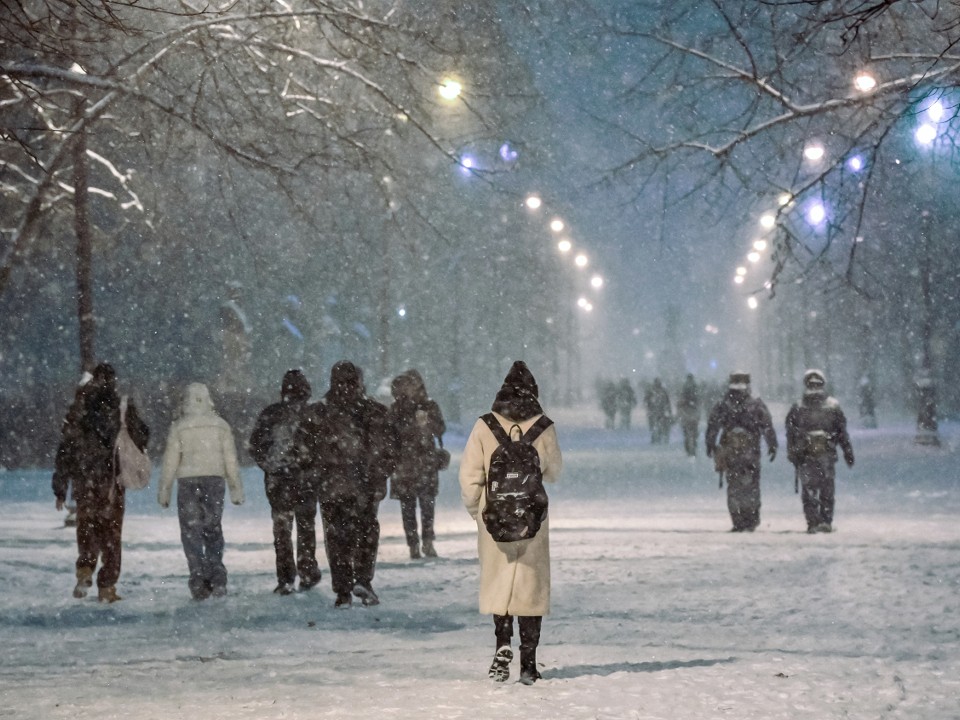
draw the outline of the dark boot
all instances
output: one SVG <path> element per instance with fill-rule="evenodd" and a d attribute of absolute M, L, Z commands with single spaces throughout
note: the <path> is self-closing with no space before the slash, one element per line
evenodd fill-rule
<path fill-rule="evenodd" d="M 537 669 L 536 653 L 540 637 L 542 618 L 537 616 L 519 617 L 518 621 L 520 637 L 520 662 L 521 672 L 519 681 L 526 685 L 531 685 L 538 680 L 541 676 Z"/>
<path fill-rule="evenodd" d="M 505 682 L 509 677 L 509 665 L 513 658 L 513 654 L 512 649 L 508 646 L 503 646 L 497 650 L 492 663 L 488 671 L 488 676 L 496 682 Z"/>

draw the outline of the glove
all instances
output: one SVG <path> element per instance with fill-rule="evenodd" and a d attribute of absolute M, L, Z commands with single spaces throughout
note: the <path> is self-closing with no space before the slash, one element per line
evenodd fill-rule
<path fill-rule="evenodd" d="M 772 462 L 775 460 L 777 453 L 777 448 L 773 447 L 769 447 L 771 448 L 768 448 L 768 453 L 769 461 Z"/>
<path fill-rule="evenodd" d="M 844 459 L 847 465 L 852 468 L 854 465 L 854 456 L 852 451 L 844 450 Z"/>

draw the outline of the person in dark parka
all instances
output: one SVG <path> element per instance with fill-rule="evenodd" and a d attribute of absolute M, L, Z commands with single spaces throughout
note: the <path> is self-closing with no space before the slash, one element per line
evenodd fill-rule
<path fill-rule="evenodd" d="M 298 443 L 318 484 L 325 543 L 336 607 L 352 606 L 352 596 L 358 597 L 365 607 L 378 604 L 379 598 L 372 586 L 379 543 L 378 507 L 386 494 L 387 478 L 394 469 L 396 440 L 389 423 L 387 407 L 366 396 L 361 369 L 348 361 L 340 361 L 331 368 L 329 389 L 322 403 L 315 403 L 308 408 L 301 425 Z"/>
<path fill-rule="evenodd" d="M 834 512 L 837 445 L 841 448 L 845 462 L 851 468 L 854 463 L 854 455 L 843 410 L 835 399 L 826 394 L 825 377 L 821 370 L 806 370 L 803 378 L 804 390 L 801 402 L 792 406 L 786 417 L 787 459 L 795 465 L 802 492 L 802 505 L 809 533 L 831 532 Z"/>
<path fill-rule="evenodd" d="M 265 491 L 271 508 L 276 565 L 277 585 L 274 592 L 281 595 L 288 595 L 295 591 L 294 584 L 299 574 L 301 591 L 312 588 L 321 580 L 321 574 L 316 557 L 316 531 L 317 497 L 297 448 L 296 440 L 298 428 L 312 391 L 309 382 L 300 370 L 295 369 L 285 372 L 281 385 L 281 400 L 266 407 L 259 415 L 248 442 L 248 449 L 252 458 L 264 472 Z M 293 530 L 296 525 L 296 555 L 294 555 Z"/>
<path fill-rule="evenodd" d="M 766 441 L 769 460 L 773 461 L 777 454 L 778 444 L 769 411 L 763 401 L 750 395 L 750 376 L 746 373 L 731 373 L 726 395 L 710 412 L 705 437 L 706 454 L 714 459 L 716 469 L 727 476 L 727 501 L 734 532 L 754 531 L 760 524 L 760 476 L 761 436 Z"/>
<path fill-rule="evenodd" d="M 121 599 L 115 589 L 121 571 L 122 549 L 122 527 L 125 508 L 125 488 L 118 482 L 114 447 L 121 425 L 120 411 L 121 399 L 116 387 L 116 372 L 110 364 L 102 363 L 94 368 L 90 381 L 77 390 L 74 401 L 65 419 L 56 458 L 52 485 L 58 511 L 64 507 L 68 487 L 72 486 L 72 497 L 77 506 L 77 538 L 76 585 L 73 592 L 75 598 L 84 598 L 93 583 L 93 576 L 99 560 L 101 565 L 96 577 L 99 601 L 111 603 Z M 125 420 L 130 437 L 140 450 L 146 450 L 149 439 L 149 429 L 139 416 L 136 406 L 128 400 Z"/>
<path fill-rule="evenodd" d="M 417 370 L 409 370 L 395 378 L 390 386 L 394 401 L 390 408 L 390 422 L 399 443 L 395 467 L 390 484 L 390 497 L 400 501 L 402 521 L 411 559 L 419 559 L 423 555 L 436 558 L 434 522 L 435 499 L 439 491 L 437 443 L 442 447 L 442 436 L 445 430 L 445 424 L 438 404 L 429 398 L 422 378 Z M 420 508 L 420 534 L 417 527 L 417 504 Z"/>

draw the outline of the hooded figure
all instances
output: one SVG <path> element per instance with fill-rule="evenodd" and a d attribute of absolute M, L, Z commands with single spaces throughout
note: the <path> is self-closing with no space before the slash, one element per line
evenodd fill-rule
<path fill-rule="evenodd" d="M 189 569 L 188 587 L 194 599 L 201 600 L 211 596 L 218 597 L 226 595 L 227 573 L 222 561 L 224 545 L 222 519 L 225 485 L 229 487 L 231 501 L 236 505 L 243 503 L 244 497 L 233 433 L 228 423 L 216 413 L 207 385 L 192 382 L 186 389 L 179 418 L 170 426 L 163 458 L 157 502 L 164 508 L 169 507 L 174 480 L 177 480 L 177 508 L 182 542 Z"/>
<path fill-rule="evenodd" d="M 477 524 L 480 567 L 479 609 L 481 614 L 493 614 L 496 640 L 495 657 L 488 674 L 496 681 L 503 682 L 509 677 L 509 664 L 513 656 L 510 645 L 513 632 L 513 615 L 518 617 L 520 635 L 521 681 L 528 685 L 539 678 L 536 661 L 542 617 L 550 612 L 549 518 L 545 518 L 535 537 L 514 542 L 496 542 L 487 530 L 481 516 L 485 503 L 486 479 L 492 456 L 500 442 L 482 418 L 474 426 L 466 443 L 461 462 L 459 477 L 462 500 L 468 512 Z M 493 416 L 507 434 L 515 424 L 524 434 L 544 415 L 538 399 L 538 387 L 531 372 L 521 360 L 512 365 L 492 405 Z M 563 464 L 555 427 L 551 424 L 532 443 L 538 454 L 544 482 L 558 481 Z"/>
<path fill-rule="evenodd" d="M 792 406 L 787 415 L 786 422 L 787 457 L 797 470 L 797 479 L 802 489 L 802 505 L 809 533 L 831 532 L 835 500 L 835 468 L 838 457 L 836 448 L 839 444 L 848 467 L 854 465 L 854 456 L 843 410 L 835 399 L 827 395 L 825 375 L 821 370 L 810 369 L 805 372 L 803 378 L 804 391 L 801 402 Z"/>
<path fill-rule="evenodd" d="M 298 443 L 307 459 L 309 470 L 318 485 L 325 543 L 336 607 L 349 608 L 354 594 L 366 606 L 379 604 L 379 599 L 372 586 L 379 543 L 380 528 L 378 518 L 379 503 L 385 497 L 387 478 L 393 469 L 396 442 L 387 419 L 387 407 L 366 396 L 361 369 L 349 361 L 339 361 L 331 368 L 330 385 L 323 402 L 310 406 L 301 425 Z"/>
<path fill-rule="evenodd" d="M 438 404 L 429 398 L 422 378 L 416 370 L 409 370 L 394 378 L 391 384 L 391 391 L 394 401 L 390 408 L 389 420 L 398 441 L 397 462 L 390 482 L 390 497 L 400 501 L 402 521 L 411 559 L 421 559 L 421 549 L 426 557 L 436 557 L 434 522 L 435 499 L 439 490 L 437 442 L 442 449 L 442 436 L 445 431 L 445 424 Z M 421 533 L 417 532 L 417 505 L 420 507 Z"/>
<path fill-rule="evenodd" d="M 114 602 L 120 599 L 115 586 L 120 574 L 122 525 L 125 508 L 125 489 L 117 480 L 114 458 L 115 444 L 120 427 L 120 396 L 116 388 L 116 372 L 110 364 L 102 363 L 94 368 L 91 379 L 77 390 L 74 401 L 63 424 L 61 442 L 57 453 L 53 484 L 57 510 L 63 508 L 68 486 L 72 486 L 72 495 L 77 507 L 77 532 L 78 558 L 76 564 L 77 581 L 73 594 L 78 599 L 85 597 L 93 582 L 93 575 L 99 560 L 103 562 L 97 575 L 98 597 L 101 602 Z M 133 402 L 128 401 L 125 419 L 130 436 L 139 449 L 146 450 L 150 430 L 141 419 Z"/>
<path fill-rule="evenodd" d="M 311 395 L 311 386 L 300 370 L 294 369 L 286 372 L 282 378 L 280 402 L 269 405 L 260 413 L 248 443 L 249 454 L 264 472 L 265 491 L 271 508 L 278 585 L 273 592 L 283 596 L 294 592 L 294 582 L 299 574 L 301 591 L 311 588 L 321 580 L 321 573 L 316 558 L 316 541 L 315 520 L 317 509 L 317 497 L 310 485 L 304 458 L 297 443 L 297 436 L 300 424 Z M 296 555 L 294 560 L 293 529 L 295 523 L 297 528 Z"/>
<path fill-rule="evenodd" d="M 746 373 L 731 373 L 728 388 L 724 398 L 711 409 L 705 435 L 706 454 L 714 458 L 716 470 L 727 478 L 727 503 L 735 532 L 756 530 L 760 521 L 760 474 L 761 436 L 766 440 L 769 461 L 775 460 L 778 445 L 770 414 L 763 400 L 750 396 L 750 376 Z"/>

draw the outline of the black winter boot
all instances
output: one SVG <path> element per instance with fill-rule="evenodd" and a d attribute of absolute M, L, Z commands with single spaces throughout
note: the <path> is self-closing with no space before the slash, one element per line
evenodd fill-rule
<path fill-rule="evenodd" d="M 505 682 L 509 677 L 509 665 L 513 658 L 513 654 L 512 649 L 508 646 L 502 646 L 497 651 L 488 672 L 488 676 L 496 682 Z"/>

